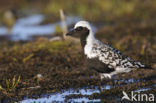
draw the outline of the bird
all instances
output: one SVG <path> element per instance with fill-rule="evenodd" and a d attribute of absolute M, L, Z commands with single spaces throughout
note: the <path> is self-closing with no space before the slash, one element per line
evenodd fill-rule
<path fill-rule="evenodd" d="M 105 79 L 104 78 L 110 79 L 113 78 L 111 77 L 120 73 L 125 73 L 129 72 L 134 69 L 139 68 L 146 68 L 147 66 L 130 58 L 130 57 L 124 55 L 118 50 L 109 45 L 106 44 L 95 38 L 95 34 L 91 26 L 88 21 L 78 21 L 75 25 L 73 29 L 66 34 L 66 36 L 78 36 L 80 39 L 80 41 L 86 64 L 89 69 L 93 69 L 99 73 L 100 75 L 101 80 Z"/>

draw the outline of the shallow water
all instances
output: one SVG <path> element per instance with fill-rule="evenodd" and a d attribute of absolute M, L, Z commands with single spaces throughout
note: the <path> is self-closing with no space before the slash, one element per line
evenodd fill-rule
<path fill-rule="evenodd" d="M 38 102 L 42 103 L 57 102 L 62 102 L 66 100 L 66 96 L 69 96 L 74 94 L 75 95 L 80 95 L 78 94 L 85 95 L 92 95 L 94 93 L 100 93 L 100 90 L 96 88 L 98 88 L 98 86 L 93 87 L 96 89 L 90 88 L 86 87 L 88 88 L 73 89 L 63 90 L 60 92 L 55 93 L 53 94 L 49 94 L 49 96 L 46 95 L 46 98 L 43 94 L 43 98 L 35 99 L 26 99 L 22 101 L 19 102 L 21 103 L 40 103 Z M 81 97 L 83 98 L 76 98 L 68 99 L 67 102 L 100 102 L 100 99 L 96 99 L 90 100 L 90 99 L 86 97 Z M 103 87 L 102 85 L 100 89 L 103 90 L 105 89 L 106 90 L 110 89 L 112 86 L 108 85 L 104 85 Z"/>
<path fill-rule="evenodd" d="M 139 92 L 151 90 L 153 88 L 142 88 L 135 90 L 135 92 Z"/>
<path fill-rule="evenodd" d="M 6 35 L 8 33 L 8 29 L 6 27 L 2 26 L 0 26 L 0 37 L 2 35 Z"/>
<path fill-rule="evenodd" d="M 140 88 L 136 90 L 135 91 L 135 92 L 139 92 L 151 90 L 153 88 L 149 87 L 143 87 L 145 88 Z M 156 87 L 156 84 L 152 85 L 155 87 Z"/>
<path fill-rule="evenodd" d="M 60 92 L 55 93 L 47 94 L 42 95 L 41 98 L 36 99 L 26 98 L 23 100 L 19 102 L 22 103 L 42 103 L 57 102 L 64 102 L 62 101 L 71 102 L 98 102 L 102 101 L 98 98 L 99 99 L 90 99 L 85 96 L 87 96 L 91 95 L 95 93 L 100 93 L 102 91 L 106 90 L 110 90 L 110 89 L 115 87 L 111 85 L 110 85 L 104 85 L 99 87 L 97 86 L 86 87 L 84 88 L 72 89 L 72 88 L 67 90 L 63 90 Z M 140 80 L 135 80 L 132 78 L 129 79 L 124 81 L 125 80 L 118 80 L 121 81 L 122 81 L 126 83 L 127 84 L 134 83 L 132 82 L 137 82 Z M 133 91 L 135 92 L 139 92 L 151 90 L 153 88 L 147 87 L 143 88 L 140 88 L 136 90 Z M 78 96 L 73 98 L 72 97 L 68 98 L 66 98 L 72 95 L 81 95 L 81 97 Z M 156 84 L 152 85 L 155 87 L 156 87 Z M 116 99 L 120 99 L 122 98 L 118 98 Z M 117 82 L 117 81 L 113 81 L 116 82 Z"/>
<path fill-rule="evenodd" d="M 0 35 L 6 36 L 10 38 L 10 40 L 16 41 L 21 40 L 31 40 L 32 38 L 32 36 L 39 36 L 52 35 L 56 32 L 55 31 L 56 26 L 60 26 L 61 28 L 61 23 L 60 21 L 53 23 L 46 24 L 42 25 L 39 24 L 42 23 L 45 18 L 43 15 L 39 14 L 32 14 L 32 15 L 18 19 L 14 25 L 9 32 L 8 28 L 4 27 L 5 26 L 0 26 Z M 66 21 L 67 26 L 68 26 L 75 23 L 80 20 L 81 20 L 81 18 L 73 16 L 68 16 L 65 21 Z"/>

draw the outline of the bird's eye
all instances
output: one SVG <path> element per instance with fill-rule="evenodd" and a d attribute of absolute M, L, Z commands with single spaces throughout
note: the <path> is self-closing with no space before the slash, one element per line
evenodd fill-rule
<path fill-rule="evenodd" d="M 83 30 L 83 27 L 80 27 L 76 28 L 77 31 L 79 31 Z"/>

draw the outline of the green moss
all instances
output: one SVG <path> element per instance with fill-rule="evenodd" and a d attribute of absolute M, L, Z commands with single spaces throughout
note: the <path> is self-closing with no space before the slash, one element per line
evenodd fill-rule
<path fill-rule="evenodd" d="M 40 49 L 44 48 L 51 52 L 61 52 L 65 51 L 70 48 L 70 42 L 66 41 L 55 41 L 51 42 L 43 42 L 38 44 L 37 47 Z"/>

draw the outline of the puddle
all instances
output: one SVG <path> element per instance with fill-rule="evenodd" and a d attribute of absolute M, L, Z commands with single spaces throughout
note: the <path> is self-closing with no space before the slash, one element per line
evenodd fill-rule
<path fill-rule="evenodd" d="M 142 89 L 138 89 L 133 92 L 141 92 L 151 90 L 153 88 L 140 88 Z"/>
<path fill-rule="evenodd" d="M 8 29 L 6 27 L 0 26 L 0 36 L 8 34 Z"/>
<path fill-rule="evenodd" d="M 100 93 L 100 91 L 107 90 L 111 89 L 112 88 L 114 87 L 111 85 L 103 85 L 105 86 L 101 86 L 100 88 L 97 86 L 88 87 L 84 88 L 74 89 L 62 90 L 61 92 L 53 93 L 40 96 L 42 97 L 37 99 L 32 99 L 26 98 L 22 101 L 19 102 L 22 103 L 42 103 L 57 102 L 65 102 L 63 101 L 70 102 L 100 102 L 102 101 L 98 98 L 99 99 L 90 99 L 86 97 L 95 93 Z M 149 87 L 145 88 L 140 88 L 134 91 L 135 92 L 147 91 L 153 89 Z M 128 83 L 138 82 L 138 80 L 135 80 L 131 78 L 132 79 L 129 79 L 123 82 Z M 152 85 L 155 87 L 156 87 L 156 84 Z M 74 95 L 73 99 L 72 96 L 72 95 Z M 81 95 L 80 97 L 78 96 Z M 71 98 L 68 98 L 69 97 Z"/>
<path fill-rule="evenodd" d="M 31 40 L 32 38 L 32 36 L 40 36 L 51 35 L 55 33 L 55 28 L 56 26 L 60 26 L 61 28 L 61 23 L 60 21 L 52 24 L 53 23 L 49 24 L 41 25 L 39 24 L 46 18 L 43 15 L 39 14 L 35 14 L 33 15 L 32 15 L 18 19 L 13 27 L 10 31 L 5 27 L 0 27 L 0 35 L 5 35 L 10 38 L 9 39 L 14 41 L 23 40 Z M 78 17 L 73 16 L 70 16 L 66 17 L 66 22 L 67 26 L 68 26 L 75 23 L 80 20 L 82 20 Z M 9 35 L 6 34 L 11 34 Z"/>
<path fill-rule="evenodd" d="M 45 18 L 43 15 L 39 14 L 33 14 L 35 15 L 31 15 L 26 17 L 21 18 L 18 20 L 17 21 L 15 25 L 15 26 L 18 25 L 22 25 L 20 26 L 24 25 L 23 26 L 35 25 L 39 25 Z"/>
<path fill-rule="evenodd" d="M 94 93 L 100 93 L 100 90 L 99 91 L 98 86 L 95 86 L 93 90 L 93 88 L 88 88 L 72 89 L 64 90 L 64 91 L 52 94 L 49 94 L 49 96 L 46 95 L 46 98 L 43 94 L 43 98 L 35 99 L 26 99 L 22 101 L 19 102 L 21 103 L 42 103 L 57 102 L 62 102 L 66 100 L 66 96 L 69 96 L 74 94 L 75 95 L 80 95 L 78 94 L 85 95 L 92 95 Z M 90 100 L 90 99 L 86 97 L 81 97 L 83 98 L 76 98 L 68 99 L 67 102 L 100 102 L 100 99 L 94 99 Z M 113 86 L 107 85 L 105 85 L 100 88 L 102 90 L 106 89 L 107 90 L 111 88 Z"/>
<path fill-rule="evenodd" d="M 131 83 L 136 83 L 140 81 L 140 80 L 135 79 L 131 78 L 129 79 L 125 79 L 127 80 L 122 79 L 118 80 L 114 80 L 114 82 L 118 82 L 118 81 L 126 83 L 126 84 Z"/>
<path fill-rule="evenodd" d="M 151 90 L 153 88 L 148 87 L 146 88 L 142 88 L 135 90 L 135 92 L 139 92 Z M 156 87 L 156 84 L 154 84 L 153 87 Z"/>

